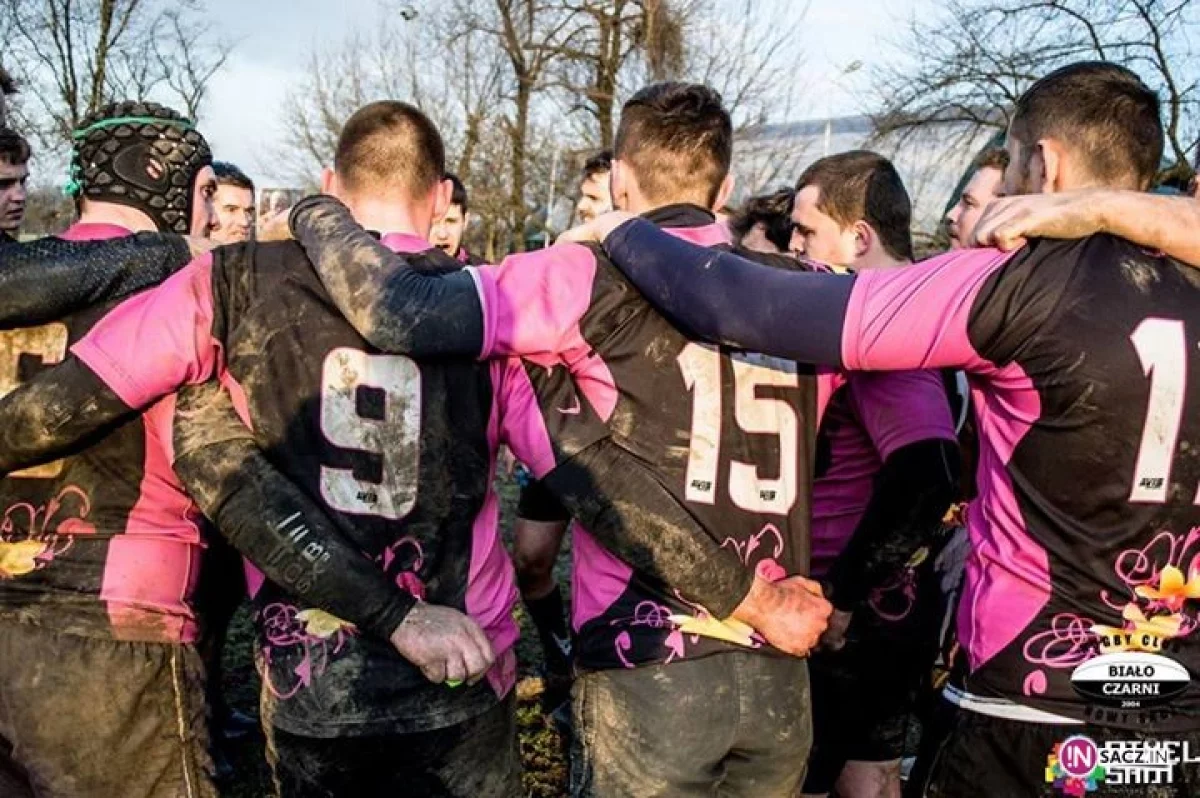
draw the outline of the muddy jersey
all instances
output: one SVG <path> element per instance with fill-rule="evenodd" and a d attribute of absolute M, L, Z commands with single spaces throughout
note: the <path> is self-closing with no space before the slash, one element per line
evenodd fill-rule
<path fill-rule="evenodd" d="M 88 447 L 62 459 L 12 474 L 0 482 L 0 618 L 33 623 L 61 632 L 134 641 L 193 642 L 197 633 L 197 620 L 191 602 L 202 550 L 201 515 L 187 497 L 170 467 L 173 398 L 166 398 Z M 64 357 L 111 307 L 111 303 L 79 312 L 50 324 L 0 332 L 0 396 Z M 113 225 L 78 223 L 62 236 L 69 241 L 102 240 L 130 235 L 129 231 Z"/>
<path fill-rule="evenodd" d="M 522 355 L 553 438 L 580 412 L 579 397 L 563 399 L 566 363 L 584 397 L 607 424 L 614 442 L 646 466 L 650 475 L 679 501 L 722 546 L 734 551 L 747 569 L 772 580 L 807 572 L 812 458 L 817 414 L 817 387 L 813 371 L 787 361 L 694 342 L 656 312 L 596 248 L 570 245 L 508 258 L 499 266 L 473 269 L 485 315 L 485 356 Z M 592 536 L 577 528 L 573 540 L 573 624 L 577 632 L 576 659 L 584 668 L 603 669 L 667 662 L 741 648 L 769 650 L 757 635 L 743 635 L 735 644 L 686 631 L 688 619 L 706 617 L 706 610 L 672 587 L 647 577 L 607 552 Z M 705 246 L 729 248 L 727 230 L 698 208 L 678 205 L 649 215 L 674 235 Z"/>
<path fill-rule="evenodd" d="M 1079 241 L 1037 241 L 1013 254 L 979 250 L 954 252 L 894 273 L 870 272 L 851 278 L 771 271 L 743 259 L 717 256 L 674 240 L 642 221 L 625 224 L 605 241 L 615 262 L 666 311 L 698 333 L 808 361 L 861 369 L 960 368 L 969 375 L 979 438 L 978 495 L 967 514 L 971 545 L 958 617 L 959 639 L 970 660 L 962 706 L 978 712 L 1053 722 L 1086 720 L 1100 725 L 1169 732 L 1200 727 L 1200 504 L 1200 376 L 1200 280 L 1194 270 L 1114 237 L 1100 235 Z M 1188 670 L 1187 690 L 1162 707 L 1121 710 L 1100 707 L 1072 689 L 1072 671 L 1102 654 L 1158 652 Z M 745 306 L 754 293 L 766 293 L 767 313 L 755 313 Z M 790 320 L 783 310 L 806 318 L 802 327 Z"/>
<path fill-rule="evenodd" d="M 303 605 L 269 582 L 255 592 L 261 641 L 260 655 L 274 726 L 293 733 L 320 737 L 421 731 L 454 725 L 487 710 L 514 685 L 517 628 L 511 614 L 517 596 L 512 568 L 498 536 L 498 503 L 491 486 L 497 448 L 504 441 L 540 474 L 554 458 L 529 383 L 519 366 L 466 359 L 420 362 L 374 350 L 339 316 L 297 244 L 248 244 L 222 248 L 195 263 L 157 289 L 120 306 L 73 351 L 128 404 L 136 407 L 169 386 L 222 377 L 271 462 L 324 507 L 347 538 L 413 597 L 466 612 L 482 626 L 497 654 L 497 665 L 479 685 L 454 688 L 430 682 L 387 644 L 328 614 Z M 413 254 L 424 270 L 457 269 L 458 264 L 417 237 L 389 235 L 384 244 Z M 308 556 L 320 563 L 322 548 L 314 543 Z M 302 538 L 307 530 L 299 523 L 287 533 Z"/>

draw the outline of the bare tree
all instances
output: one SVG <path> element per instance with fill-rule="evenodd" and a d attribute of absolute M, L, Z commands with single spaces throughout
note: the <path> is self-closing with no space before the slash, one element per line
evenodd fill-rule
<path fill-rule="evenodd" d="M 876 120 L 878 133 L 900 135 L 936 124 L 955 128 L 963 139 L 974 136 L 980 129 L 1006 129 L 1015 100 L 1036 80 L 1058 67 L 1077 60 L 1105 60 L 1129 66 L 1161 94 L 1166 117 L 1167 153 L 1172 162 L 1159 177 L 1163 179 L 1187 177 L 1189 155 L 1200 141 L 1196 110 L 1200 99 L 1200 70 L 1191 36 L 1200 17 L 1200 7 L 1188 0 L 946 0 L 939 15 L 911 20 L 895 61 L 876 70 L 874 77 L 876 100 L 883 110 Z"/>
<path fill-rule="evenodd" d="M 209 39 L 199 24 L 200 6 L 193 0 L 0 0 L 0 7 L 9 27 L 5 58 L 25 88 L 27 120 L 47 148 L 69 144 L 71 132 L 86 115 L 117 99 L 147 99 L 162 84 L 179 93 L 179 97 L 192 113 L 198 112 L 207 82 L 228 56 L 229 45 Z"/>

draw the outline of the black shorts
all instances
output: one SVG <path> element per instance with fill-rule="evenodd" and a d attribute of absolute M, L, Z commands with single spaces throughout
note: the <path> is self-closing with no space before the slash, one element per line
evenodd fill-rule
<path fill-rule="evenodd" d="M 575 732 L 572 740 L 571 793 L 575 798 L 720 796 L 754 798 L 792 797 L 801 783 L 811 740 L 811 712 L 806 663 L 802 659 L 745 652 L 727 652 L 696 659 L 630 669 L 589 672 L 577 678 L 573 689 Z"/>
<path fill-rule="evenodd" d="M 204 677 L 200 659 L 193 647 L 178 644 L 129 642 L 71 635 L 12 621 L 0 621 L 0 796 L 7 798 L 63 798 L 119 796 L 123 798 L 216 798 L 205 720 Z"/>
<path fill-rule="evenodd" d="M 515 694 L 510 695 L 486 713 L 457 725 L 431 731 L 403 734 L 315 738 L 296 735 L 274 728 L 268 728 L 268 758 L 281 798 L 395 798 L 399 796 L 420 796 L 424 798 L 514 798 L 522 794 L 520 760 L 516 739 Z"/>
<path fill-rule="evenodd" d="M 1075 736 L 1082 735 L 1102 746 L 1107 741 L 1119 742 L 1137 752 L 1128 754 L 1130 760 L 1142 759 L 1147 745 L 1171 745 L 1178 754 L 1187 743 L 1190 758 L 1200 758 L 1200 732 L 1154 734 L 1081 725 L 1059 725 L 1019 722 L 958 709 L 949 734 L 936 753 L 927 782 L 920 794 L 929 798 L 980 798 L 984 796 L 1011 796 L 1015 798 L 1057 798 L 1070 794 L 1061 768 L 1049 759 L 1056 746 Z M 1179 764 L 1172 767 L 1169 781 L 1164 778 L 1157 783 L 1115 783 L 1117 779 L 1128 779 L 1132 772 L 1121 767 L 1113 769 L 1085 795 L 1100 798 L 1187 798 L 1200 794 L 1200 764 Z M 1087 789 L 1080 783 L 1076 789 Z"/>
<path fill-rule="evenodd" d="M 865 608 L 856 613 L 847 636 L 847 645 L 837 652 L 817 652 L 810 659 L 810 673 L 813 695 L 814 743 L 803 791 L 807 794 L 831 793 L 847 761 L 886 762 L 900 759 L 908 752 L 910 738 L 915 730 L 915 713 L 920 695 L 929 682 L 935 655 L 939 617 L 937 603 L 923 595 L 911 614 L 900 622 L 884 621 Z"/>

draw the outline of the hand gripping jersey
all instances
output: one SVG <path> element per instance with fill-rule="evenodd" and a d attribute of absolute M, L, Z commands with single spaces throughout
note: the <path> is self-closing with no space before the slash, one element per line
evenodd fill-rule
<path fill-rule="evenodd" d="M 499 658 L 488 679 L 473 687 L 434 685 L 383 641 L 366 635 L 337 618 L 298 603 L 274 585 L 264 584 L 256 594 L 264 678 L 275 701 L 271 722 L 288 732 L 319 737 L 420 731 L 453 725 L 488 710 L 514 684 L 517 629 L 511 615 L 516 596 L 513 570 L 497 534 L 498 502 L 490 487 L 497 447 L 502 440 L 542 474 L 554 458 L 524 374 L 507 363 L 481 364 L 465 359 L 419 363 L 403 356 L 382 354 L 368 346 L 338 314 L 296 244 L 250 244 L 218 249 L 154 290 L 122 305 L 73 352 L 134 408 L 174 385 L 201 382 L 218 373 L 242 406 L 268 458 L 330 514 L 345 536 L 413 597 L 468 612 L 487 633 Z M 455 269 L 457 264 L 418 238 L 389 235 L 384 244 L 411 252 L 423 270 Z M 310 558 L 321 560 L 321 546 L 313 544 Z M 288 534 L 307 535 L 299 522 Z"/>
<path fill-rule="evenodd" d="M 16 473 L 0 481 L 0 618 L 35 623 L 60 632 L 148 642 L 194 642 L 198 622 L 190 602 L 202 551 L 201 515 L 185 494 L 171 468 L 172 396 L 68 457 Z M 0 395 L 6 394 L 39 371 L 63 359 L 70 345 L 82 338 L 113 304 L 107 303 L 46 324 L 0 332 Z M 129 236 L 128 230 L 110 225 L 76 224 L 62 236 L 72 243 Z"/>
<path fill-rule="evenodd" d="M 817 413 L 817 384 L 813 371 L 783 360 L 696 343 L 653 310 L 597 249 L 573 245 L 508 258 L 501 266 L 473 269 L 486 317 L 484 355 L 530 355 L 525 361 L 553 437 L 579 412 L 579 402 L 549 402 L 543 397 L 560 395 L 567 370 L 539 365 L 566 362 L 585 398 L 607 424 L 615 443 L 628 452 L 750 571 L 771 580 L 807 572 L 812 457 Z M 607 552 L 578 525 L 573 540 L 573 624 L 578 634 L 576 657 L 583 668 L 606 669 L 691 658 L 743 647 L 764 648 L 760 637 L 742 634 L 734 643 L 686 631 L 708 612 L 680 590 L 647 577 Z M 664 225 L 671 235 L 706 246 L 729 249 L 727 230 L 698 208 L 679 206 L 655 211 L 647 217 Z M 635 493 L 621 499 L 637 507 L 639 500 Z"/>
<path fill-rule="evenodd" d="M 1101 725 L 1169 732 L 1200 727 L 1200 640 L 1196 633 L 1200 612 L 1200 453 L 1193 443 L 1200 430 L 1200 281 L 1193 270 L 1113 237 L 1099 236 L 1076 242 L 1039 241 L 1011 256 L 989 250 L 952 253 L 895 273 L 865 273 L 852 280 L 793 273 L 781 278 L 743 260 L 715 263 L 710 255 L 666 238 L 646 224 L 621 227 L 608 243 L 614 258 L 665 310 L 706 335 L 757 345 L 770 335 L 777 354 L 865 369 L 956 367 L 968 372 L 979 431 L 979 494 L 968 515 L 972 546 L 957 626 L 971 666 L 965 683 L 969 708 L 987 713 L 996 700 Z M 1123 712 L 1090 704 L 1071 688 L 1073 669 L 1105 652 L 1157 651 L 1186 667 L 1192 681 L 1186 692 L 1166 706 Z M 795 331 L 770 307 L 756 328 L 735 285 L 756 286 L 813 323 Z M 711 290 L 739 297 L 724 316 L 705 296 Z"/>

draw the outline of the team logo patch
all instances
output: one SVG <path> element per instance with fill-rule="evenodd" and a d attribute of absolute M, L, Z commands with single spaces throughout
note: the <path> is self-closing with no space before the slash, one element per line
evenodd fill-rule
<path fill-rule="evenodd" d="M 1073 671 L 1071 679 L 1075 691 L 1088 700 L 1104 705 L 1124 709 L 1140 709 L 1166 704 L 1186 691 L 1190 683 L 1189 673 L 1185 667 L 1173 660 L 1160 655 L 1142 652 L 1127 652 L 1102 655 L 1084 662 Z"/>
<path fill-rule="evenodd" d="M 1100 763 L 1099 749 L 1093 740 L 1085 736 L 1077 735 L 1055 745 L 1048 757 L 1045 775 L 1046 782 L 1053 785 L 1057 791 L 1064 795 L 1077 798 L 1096 791 L 1105 780 L 1106 775 L 1104 767 Z"/>

